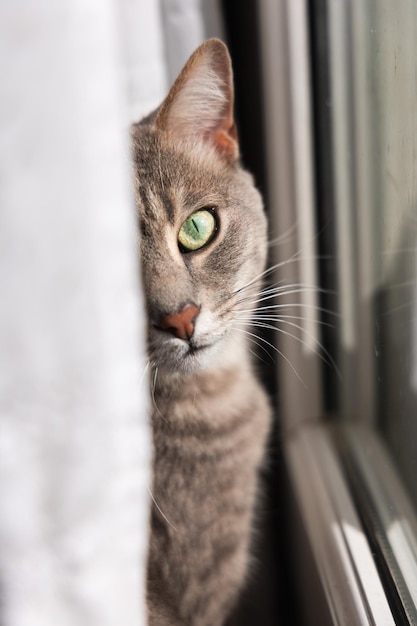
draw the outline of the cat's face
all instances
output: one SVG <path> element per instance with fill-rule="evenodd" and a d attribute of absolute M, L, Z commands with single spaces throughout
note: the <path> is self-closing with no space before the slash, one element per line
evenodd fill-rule
<path fill-rule="evenodd" d="M 188 372 L 207 367 L 233 348 L 232 336 L 239 342 L 243 337 L 244 326 L 242 320 L 248 317 L 247 310 L 254 308 L 254 293 L 259 284 L 256 279 L 263 270 L 266 256 L 266 224 L 261 199 L 253 184 L 251 176 L 239 166 L 237 141 L 231 111 L 233 94 L 231 90 L 230 63 L 225 47 L 219 41 L 210 41 L 203 45 L 191 58 L 156 117 L 135 126 L 133 133 L 136 186 L 141 235 L 141 258 L 148 316 L 149 359 L 162 371 Z M 213 102 L 207 114 L 207 102 L 211 96 Z"/>

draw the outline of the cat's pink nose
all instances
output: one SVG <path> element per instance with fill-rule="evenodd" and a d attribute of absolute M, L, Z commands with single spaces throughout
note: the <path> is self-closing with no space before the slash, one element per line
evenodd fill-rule
<path fill-rule="evenodd" d="M 185 340 L 189 340 L 192 336 L 194 332 L 195 320 L 200 311 L 200 308 L 193 304 L 187 304 L 183 309 L 176 313 L 164 316 L 159 326 L 160 328 L 169 332 L 178 338 Z"/>

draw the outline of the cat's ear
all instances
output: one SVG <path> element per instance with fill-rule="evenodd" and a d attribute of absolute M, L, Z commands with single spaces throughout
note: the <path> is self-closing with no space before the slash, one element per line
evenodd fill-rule
<path fill-rule="evenodd" d="M 233 113 L 234 93 L 231 61 L 226 45 L 217 39 L 210 39 L 201 45 L 192 55 L 179 75 L 162 105 L 154 122 L 156 128 L 169 132 L 172 136 L 210 143 L 214 145 L 223 158 L 233 162 L 239 155 L 237 133 Z"/>

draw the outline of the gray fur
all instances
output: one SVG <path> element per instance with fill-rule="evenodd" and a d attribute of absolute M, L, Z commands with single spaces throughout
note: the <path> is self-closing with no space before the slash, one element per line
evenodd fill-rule
<path fill-rule="evenodd" d="M 159 111 L 133 127 L 134 166 L 141 234 L 141 260 L 149 322 L 148 337 L 153 403 L 154 468 L 148 572 L 148 609 L 150 626 L 222 626 L 245 582 L 258 488 L 258 474 L 263 458 L 270 417 L 269 403 L 254 373 L 247 335 L 236 321 L 241 310 L 253 309 L 266 259 L 266 222 L 261 199 L 250 176 L 239 164 L 237 139 L 232 118 L 233 97 L 230 62 L 225 45 L 213 39 L 196 50 Z M 209 207 L 217 213 L 218 231 L 212 242 L 198 252 L 182 253 L 177 245 L 179 227 L 194 211 Z M 190 343 L 157 328 L 164 315 L 175 313 L 190 301 L 201 307 Z M 210 100 L 210 129 L 199 116 L 199 90 L 206 106 Z M 208 99 L 204 89 L 212 89 L 217 77 L 216 92 Z M 192 129 L 184 128 L 188 105 Z M 207 88 L 203 72 L 208 74 Z"/>

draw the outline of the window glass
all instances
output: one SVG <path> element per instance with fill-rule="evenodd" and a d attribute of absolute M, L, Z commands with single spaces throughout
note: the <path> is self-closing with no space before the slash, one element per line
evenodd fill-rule
<path fill-rule="evenodd" d="M 374 2 L 369 27 L 370 49 L 369 65 L 373 74 L 370 104 L 376 113 L 373 145 L 376 200 L 372 218 L 376 254 L 375 261 L 376 282 L 375 303 L 375 339 L 377 412 L 381 429 L 392 451 L 413 500 L 417 503 L 417 100 L 417 4 L 412 1 L 398 2 Z"/>
<path fill-rule="evenodd" d="M 310 0 L 317 209 L 320 227 L 321 279 L 324 287 L 323 308 L 339 314 L 330 330 L 324 327 L 324 342 L 337 363 L 340 376 L 334 371 L 325 373 L 327 413 L 338 416 L 341 427 L 342 455 L 354 498 L 384 578 L 392 592 L 390 602 L 413 622 L 417 617 L 417 329 L 417 3 L 411 0 L 395 3 L 390 0 Z"/>
<path fill-rule="evenodd" d="M 325 332 L 326 345 L 333 352 L 341 373 L 338 383 L 335 372 L 328 374 L 328 398 L 337 389 L 331 408 L 345 420 L 357 420 L 378 430 L 385 440 L 413 500 L 417 503 L 417 111 L 417 4 L 412 0 L 394 3 L 389 0 L 356 0 L 350 3 L 316 0 L 311 3 L 313 78 L 317 181 L 317 202 L 321 229 L 322 281 L 333 293 L 324 297 L 325 308 L 336 309 L 340 317 L 334 322 L 335 330 Z"/>
<path fill-rule="evenodd" d="M 405 614 L 417 617 L 417 541 L 416 537 L 417 477 L 417 4 L 412 0 L 394 3 L 389 0 L 357 0 L 349 3 L 325 0 L 311 1 L 313 87 L 314 97 L 318 215 L 321 226 L 322 279 L 333 295 L 324 297 L 324 308 L 335 308 L 339 315 L 334 332 L 325 334 L 325 342 L 338 364 L 340 377 L 328 373 L 326 395 L 331 398 L 330 407 L 349 433 L 343 446 L 347 475 L 371 543 L 389 575 L 391 588 Z"/>
<path fill-rule="evenodd" d="M 375 420 L 395 458 L 396 463 L 412 497 L 417 503 L 417 322 L 416 297 L 417 275 L 417 106 L 417 4 L 411 0 L 397 4 L 388 0 L 357 3 L 352 15 L 352 44 L 357 51 L 353 71 L 362 74 L 363 81 L 353 80 L 354 87 L 365 91 L 354 98 L 357 118 L 367 117 L 357 122 L 361 130 L 365 124 L 369 127 L 367 141 L 359 145 L 368 151 L 362 154 L 356 149 L 358 165 L 369 179 L 363 183 L 368 189 L 360 208 L 366 214 L 357 214 L 357 227 L 368 229 L 363 242 L 371 252 L 369 267 L 370 278 L 369 285 L 372 289 L 371 330 L 369 338 L 373 345 L 375 363 L 372 369 Z M 360 171 L 356 182 L 360 185 Z M 356 68 L 362 63 L 363 70 Z M 364 59 L 359 57 L 361 49 Z"/>

